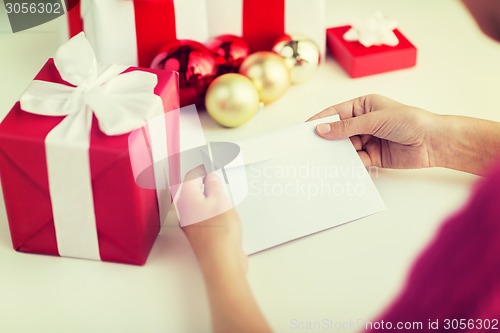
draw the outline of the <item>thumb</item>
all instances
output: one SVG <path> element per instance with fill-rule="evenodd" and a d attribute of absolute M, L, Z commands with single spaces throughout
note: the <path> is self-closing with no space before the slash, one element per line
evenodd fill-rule
<path fill-rule="evenodd" d="M 375 126 L 375 118 L 373 113 L 369 113 L 357 117 L 349 118 L 342 120 L 330 123 L 325 123 L 317 125 L 316 129 L 316 133 L 321 137 L 328 139 L 343 139 L 348 138 L 352 136 L 363 134 L 373 134 Z"/>
<path fill-rule="evenodd" d="M 225 195 L 224 189 L 223 186 L 224 186 L 221 181 L 217 174 L 213 173 L 211 173 L 206 176 L 204 184 L 205 194 L 207 197 L 212 196 L 216 196 Z"/>
<path fill-rule="evenodd" d="M 200 182 L 202 182 L 202 179 L 205 175 L 206 177 L 206 171 L 204 165 L 200 165 L 196 167 L 187 172 L 184 179 L 184 182 L 193 181 L 191 180 L 199 179 Z"/>

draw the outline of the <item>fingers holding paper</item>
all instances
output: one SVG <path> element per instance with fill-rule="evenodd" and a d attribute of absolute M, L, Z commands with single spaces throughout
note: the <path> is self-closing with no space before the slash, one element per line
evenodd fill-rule
<path fill-rule="evenodd" d="M 232 209 L 232 204 L 225 192 L 221 181 L 216 173 L 211 173 L 207 175 L 204 166 L 200 165 L 187 173 L 174 202 L 177 212 L 180 224 L 183 227 L 208 220 L 226 212 Z"/>
<path fill-rule="evenodd" d="M 226 258 L 240 267 L 246 267 L 246 261 L 241 246 L 241 224 L 238 216 L 224 190 L 224 185 L 217 173 L 211 173 L 207 175 L 202 165 L 188 172 L 175 201 L 176 208 L 181 226 L 189 241 L 196 255 L 200 261 L 211 261 L 215 258 Z"/>
<path fill-rule="evenodd" d="M 332 106 L 322 111 L 308 119 L 307 121 L 309 121 L 337 114 L 340 115 L 341 119 L 345 119 L 357 117 L 383 108 L 397 102 L 384 96 L 374 94 L 363 96 Z"/>
<path fill-rule="evenodd" d="M 423 110 L 408 106 L 380 95 L 367 95 L 330 107 L 310 118 L 309 120 L 317 119 L 336 114 L 342 119 L 338 122 L 319 124 L 316 129 L 316 133 L 323 138 L 331 140 L 350 138 L 353 145 L 357 151 L 365 166 L 374 166 L 388 168 L 419 168 L 431 166 L 432 147 L 429 139 L 435 128 L 436 115 Z"/>

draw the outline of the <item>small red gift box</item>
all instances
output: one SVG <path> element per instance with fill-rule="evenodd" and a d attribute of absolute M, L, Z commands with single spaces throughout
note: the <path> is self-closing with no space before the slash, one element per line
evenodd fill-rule
<path fill-rule="evenodd" d="M 327 29 L 327 45 L 332 55 L 337 61 L 352 78 L 356 78 L 385 72 L 412 67 L 416 65 L 417 48 L 398 30 L 395 28 L 394 33 L 397 37 L 399 41 L 398 45 L 394 46 L 383 45 L 366 47 L 356 41 L 346 41 L 343 36 L 352 27 L 348 26 L 342 26 Z"/>
<path fill-rule="evenodd" d="M 75 224 L 84 223 L 90 215 L 96 234 L 96 248 L 98 258 L 61 253 L 61 238 L 64 230 L 57 230 L 57 221 L 61 208 L 56 208 L 54 196 L 73 196 L 85 192 L 86 188 L 72 188 L 72 184 L 62 184 L 64 193 L 54 193 L 52 186 L 61 175 L 50 173 L 50 151 L 47 140 L 50 134 L 68 118 L 73 116 L 49 116 L 27 112 L 21 108 L 22 102 L 17 102 L 0 125 L 0 169 L 4 198 L 14 250 L 23 252 L 76 257 L 131 264 L 141 265 L 145 263 L 160 229 L 161 219 L 158 190 L 142 188 L 136 184 L 137 171 L 132 164 L 128 133 L 108 136 L 102 132 L 95 114 L 91 116 L 91 121 L 88 145 L 60 143 L 69 152 L 79 150 L 88 157 L 88 165 L 81 166 L 89 175 L 89 193 L 92 203 L 93 210 L 84 212 L 69 211 L 70 222 Z M 176 110 L 179 106 L 178 79 L 175 72 L 133 68 L 129 68 L 117 76 L 124 76 L 130 73 L 141 72 L 149 73 L 157 81 L 153 94 L 160 97 L 158 107 L 161 115 L 162 103 L 164 111 Z M 56 67 L 53 59 L 49 59 L 37 75 L 34 82 L 48 83 L 71 89 L 75 88 L 64 80 Z M 178 118 L 173 117 L 169 121 L 175 122 L 166 126 L 174 131 L 168 134 L 169 139 L 168 146 L 173 152 L 178 151 Z M 64 157 L 54 161 L 57 165 L 74 164 L 72 159 Z M 170 165 L 170 175 L 180 171 L 178 166 Z M 68 242 L 86 242 L 77 236 Z M 81 202 L 76 199 L 71 206 L 77 209 Z M 43 103 L 48 100 L 41 99 L 37 101 Z M 52 103 L 49 108 L 58 106 Z M 110 124 L 117 123 L 115 118 Z M 74 244 L 78 246 L 88 244 Z"/>

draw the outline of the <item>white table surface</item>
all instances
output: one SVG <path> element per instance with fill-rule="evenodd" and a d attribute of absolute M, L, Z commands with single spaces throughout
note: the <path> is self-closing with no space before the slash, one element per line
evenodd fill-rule
<path fill-rule="evenodd" d="M 388 207 L 387 211 L 289 243 L 250 257 L 248 278 L 258 302 L 273 328 L 278 332 L 319 331 L 354 332 L 357 328 L 339 329 L 300 330 L 294 324 L 327 321 L 369 320 L 378 314 L 398 291 L 414 258 L 429 241 L 445 217 L 463 204 L 475 180 L 473 176 L 449 170 L 435 169 L 405 171 L 381 170 L 372 176 Z M 18 253 L 12 249 L 5 211 L 1 204 L 0 217 L 0 332 L 10 333 L 107 332 L 210 332 L 210 315 L 202 279 L 194 257 L 182 233 L 176 227 L 168 226 L 163 229 L 145 266 L 141 267 Z M 367 93 L 380 93 L 406 103 L 444 114 L 460 114 L 500 121 L 500 110 L 497 105 L 500 73 L 500 46 L 483 36 L 460 3 L 454 0 L 411 0 L 401 1 L 379 0 L 327 0 L 327 21 L 329 26 L 344 24 L 352 16 L 369 13 L 377 9 L 399 20 L 401 30 L 419 49 L 417 68 L 351 80 L 332 59 L 328 59 L 312 80 L 290 89 L 286 96 L 261 112 L 246 126 L 231 130 L 222 129 L 205 116 L 202 120 L 210 139 L 236 139 L 303 120 L 330 105 Z M 60 42 L 61 19 L 25 32 L 14 34 L 9 32 L 5 14 L 0 11 L 0 114 L 2 119 L 47 58 L 53 55 Z"/>

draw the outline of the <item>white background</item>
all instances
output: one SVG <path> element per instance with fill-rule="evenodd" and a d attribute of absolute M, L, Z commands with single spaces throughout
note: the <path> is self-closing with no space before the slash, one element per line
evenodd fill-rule
<path fill-rule="evenodd" d="M 250 257 L 248 278 L 259 304 L 276 332 L 315 331 L 295 329 L 293 322 L 369 320 L 378 314 L 397 293 L 415 257 L 430 240 L 443 219 L 463 204 L 476 177 L 449 170 L 436 169 L 413 171 L 380 171 L 374 180 L 388 207 L 385 212 L 292 242 Z M 12 250 L 3 204 L 0 213 L 0 332 L 12 333 L 37 332 L 210 332 L 209 310 L 199 269 L 183 234 L 174 226 L 164 227 L 145 266 L 140 267 L 18 253 Z M 347 23 L 350 17 L 379 9 L 400 22 L 400 29 L 419 49 L 417 68 L 352 80 L 329 58 L 313 79 L 290 90 L 285 97 L 262 111 L 246 126 L 231 130 L 222 129 L 205 116 L 202 120 L 210 139 L 237 139 L 304 120 L 327 106 L 367 93 L 379 93 L 438 113 L 457 114 L 500 120 L 497 93 L 500 74 L 500 46 L 482 35 L 459 2 L 454 0 L 409 0 L 401 1 L 379 0 L 327 0 L 327 23 L 331 26 Z M 4 116 L 48 57 L 52 56 L 62 39 L 58 28 L 64 23 L 62 19 L 16 35 L 10 33 L 3 11 L 0 16 L 0 116 Z M 354 328 L 345 330 L 321 329 L 316 331 L 352 332 Z M 311 212 L 311 219 L 328 218 Z"/>

